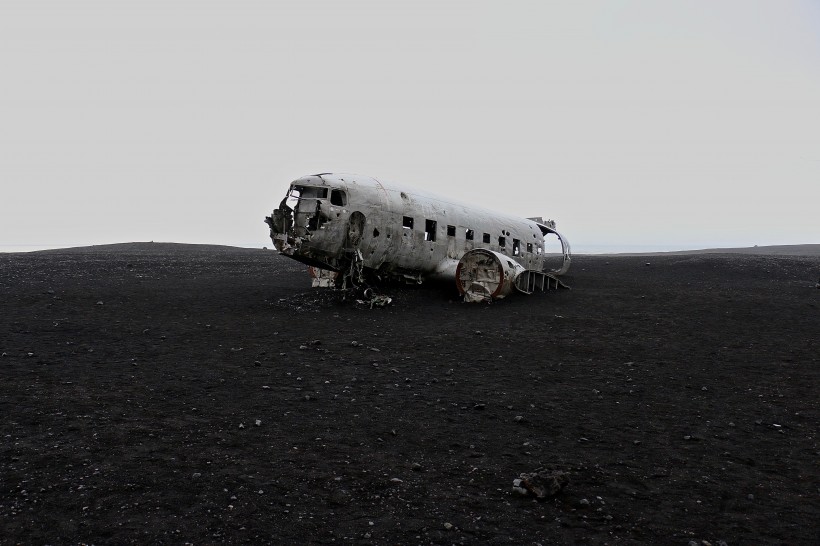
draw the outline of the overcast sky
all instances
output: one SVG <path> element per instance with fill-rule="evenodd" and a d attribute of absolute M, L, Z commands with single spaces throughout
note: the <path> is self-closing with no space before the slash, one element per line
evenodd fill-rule
<path fill-rule="evenodd" d="M 684 248 L 820 242 L 820 2 L 814 1 L 443 1 L 74 1 L 0 0 L 0 245 L 72 246 L 146 240 L 270 247 L 264 220 L 295 177 L 320 172 L 354 172 L 421 188 L 515 214 L 555 219 L 576 250 L 603 245 L 659 245 Z"/>

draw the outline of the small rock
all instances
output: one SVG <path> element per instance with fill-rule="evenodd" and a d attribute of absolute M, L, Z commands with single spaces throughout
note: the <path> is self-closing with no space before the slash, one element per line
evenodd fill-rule
<path fill-rule="evenodd" d="M 300 345 L 299 348 L 301 350 L 306 350 L 308 347 L 305 345 Z"/>
<path fill-rule="evenodd" d="M 451 523 L 447 522 L 444 523 L 444 528 L 447 530 L 451 530 L 453 529 L 453 525 Z"/>
<path fill-rule="evenodd" d="M 256 419 L 254 423 L 257 427 L 261 426 L 262 422 L 260 419 Z"/>
<path fill-rule="evenodd" d="M 254 366 L 261 366 L 261 362 L 257 360 L 258 361 L 254 361 Z"/>
<path fill-rule="evenodd" d="M 403 483 L 403 480 L 393 477 L 395 478 L 391 478 L 390 481 L 392 483 L 398 484 Z"/>
<path fill-rule="evenodd" d="M 102 301 L 97 301 L 96 304 L 97 305 L 102 306 L 100 305 L 104 305 L 104 302 Z"/>
<path fill-rule="evenodd" d="M 422 469 L 422 465 L 420 464 L 421 463 L 415 462 L 411 465 L 411 469 L 414 471 L 419 471 Z"/>
<path fill-rule="evenodd" d="M 380 349 L 379 349 L 375 347 L 370 347 L 369 349 L 372 351 L 376 352 L 380 352 Z"/>
<path fill-rule="evenodd" d="M 521 415 L 516 415 L 514 418 L 515 421 L 518 422 L 522 422 L 526 419 Z"/>
<path fill-rule="evenodd" d="M 310 343 L 313 345 L 321 345 L 322 343 L 322 341 L 317 339 L 316 340 L 312 340 Z"/>
<path fill-rule="evenodd" d="M 533 473 L 522 473 L 519 480 L 514 480 L 513 485 L 515 489 L 524 489 L 540 500 L 554 496 L 564 489 L 569 482 L 569 477 L 565 472 L 559 471 L 553 471 L 539 470 Z"/>
<path fill-rule="evenodd" d="M 202 475 L 201 473 L 197 472 L 192 474 L 192 478 L 197 479 L 201 477 Z"/>
<path fill-rule="evenodd" d="M 584 498 L 583 498 L 578 501 L 578 506 L 581 507 L 586 507 L 590 505 L 590 501 L 588 499 Z"/>
<path fill-rule="evenodd" d="M 352 501 L 352 497 L 351 493 L 347 490 L 341 487 L 338 487 L 333 489 L 330 495 L 329 502 L 334 505 L 340 506 L 344 506 L 349 505 Z M 340 481 L 340 478 L 337 480 Z M 334 478 L 335 480 L 338 478 Z"/>
<path fill-rule="evenodd" d="M 355 341 L 351 341 L 350 345 L 353 347 L 357 347 L 361 344 L 359 342 L 354 340 Z"/>
<path fill-rule="evenodd" d="M 486 408 L 486 404 L 482 403 L 479 403 L 474 405 L 473 409 L 478 410 L 483 410 Z"/>
<path fill-rule="evenodd" d="M 245 427 L 244 423 L 240 423 L 238 427 L 240 429 L 244 429 Z"/>
<path fill-rule="evenodd" d="M 752 494 L 748 494 L 747 497 L 747 499 L 751 501 L 754 500 L 755 496 Z"/>

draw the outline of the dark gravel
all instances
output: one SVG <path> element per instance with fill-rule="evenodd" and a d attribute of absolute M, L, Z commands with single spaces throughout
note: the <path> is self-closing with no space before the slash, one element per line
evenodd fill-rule
<path fill-rule="evenodd" d="M 332 292 L 311 290 L 305 267 L 268 251 L 182 245 L 133 244 L 0 256 L 0 544 L 140 543 L 611 544 L 815 544 L 820 542 L 819 396 L 820 322 L 820 257 L 703 254 L 641 257 L 577 257 L 567 281 L 573 290 L 513 297 L 490 305 L 460 304 L 451 287 L 387 288 L 393 306 L 374 310 Z M 564 474 L 570 480 L 557 494 L 542 501 L 513 492 L 513 479 L 538 471 Z"/>

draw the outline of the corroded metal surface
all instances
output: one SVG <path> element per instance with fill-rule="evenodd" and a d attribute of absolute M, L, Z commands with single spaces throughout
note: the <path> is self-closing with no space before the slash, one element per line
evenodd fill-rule
<path fill-rule="evenodd" d="M 538 218 L 526 219 L 473 206 L 451 199 L 357 175 L 320 174 L 300 178 L 292 183 L 285 198 L 266 220 L 274 246 L 282 254 L 321 270 L 340 273 L 334 276 L 316 272 L 317 284 L 329 285 L 329 280 L 359 282 L 367 276 L 376 279 L 394 278 L 417 284 L 431 278 L 455 280 L 461 259 L 473 251 L 478 251 L 463 272 L 479 267 L 477 261 L 493 256 L 503 264 L 505 280 L 501 291 L 492 290 L 493 298 L 503 297 L 516 286 L 515 279 L 524 271 L 561 275 L 568 270 L 571 259 L 569 243 L 555 230 L 555 223 Z M 547 271 L 544 236 L 558 236 L 562 246 L 562 266 L 553 271 Z M 528 279 L 525 286 L 533 285 Z"/>

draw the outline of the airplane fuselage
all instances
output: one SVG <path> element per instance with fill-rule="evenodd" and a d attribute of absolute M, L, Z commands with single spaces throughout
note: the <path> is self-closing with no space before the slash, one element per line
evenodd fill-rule
<path fill-rule="evenodd" d="M 551 233 L 558 235 L 564 249 L 564 262 L 558 275 L 569 267 L 569 246 L 551 224 L 492 211 L 421 191 L 382 182 L 371 177 L 341 174 L 321 174 L 300 178 L 291 184 L 287 197 L 266 221 L 271 228 L 271 237 L 276 248 L 283 254 L 312 266 L 326 270 L 343 271 L 354 261 L 379 276 L 398 277 L 419 282 L 427 278 L 453 279 L 460 259 L 472 249 L 486 249 L 508 257 L 526 270 L 545 271 L 544 235 Z"/>

